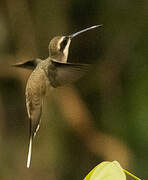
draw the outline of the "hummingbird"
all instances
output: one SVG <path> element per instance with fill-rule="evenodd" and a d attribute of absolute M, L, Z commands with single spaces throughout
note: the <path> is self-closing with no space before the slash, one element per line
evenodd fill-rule
<path fill-rule="evenodd" d="M 20 67 L 33 70 L 27 82 L 26 89 L 26 102 L 27 112 L 30 124 L 29 148 L 28 152 L 27 163 L 27 168 L 31 167 L 30 166 L 33 140 L 38 130 L 39 130 L 41 117 L 42 113 L 42 109 L 44 98 L 48 89 L 55 88 L 68 84 L 72 83 L 82 77 L 88 70 L 89 65 L 87 64 L 71 63 L 67 62 L 69 50 L 69 47 L 72 39 L 78 35 L 89 30 L 99 27 L 103 26 L 101 25 L 95 25 L 82 30 L 72 34 L 71 35 L 59 36 L 54 37 L 49 43 L 48 49 L 49 51 L 49 56 L 46 60 L 37 59 L 25 62 L 21 62 L 13 65 L 13 66 L 18 67 Z"/>

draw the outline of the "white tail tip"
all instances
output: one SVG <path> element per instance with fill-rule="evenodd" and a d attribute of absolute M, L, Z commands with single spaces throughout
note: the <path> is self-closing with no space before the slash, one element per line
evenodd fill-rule
<path fill-rule="evenodd" d="M 32 136 L 30 137 L 29 148 L 27 162 L 27 168 L 31 167 L 30 166 L 31 159 L 32 147 Z"/>

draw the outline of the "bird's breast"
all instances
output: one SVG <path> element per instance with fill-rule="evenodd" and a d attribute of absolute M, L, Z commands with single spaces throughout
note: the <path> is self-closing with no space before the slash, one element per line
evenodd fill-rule
<path fill-rule="evenodd" d="M 27 83 L 26 89 L 26 93 L 29 93 L 33 95 L 42 96 L 46 93 L 47 79 L 45 74 L 43 70 L 41 69 L 37 70 L 34 70 L 30 76 Z"/>

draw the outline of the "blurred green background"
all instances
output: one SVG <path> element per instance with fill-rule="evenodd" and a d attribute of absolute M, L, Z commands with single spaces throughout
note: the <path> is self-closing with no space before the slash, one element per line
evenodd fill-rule
<path fill-rule="evenodd" d="M 39 180 L 43 179 L 62 180 L 82 180 L 91 169 L 102 161 L 107 160 L 118 160 L 122 166 L 143 179 L 148 179 L 148 72 L 148 0 L 107 0 L 67 0 L 63 1 L 59 0 L 38 0 L 34 1 L 28 0 L 1 0 L 0 5 L 0 180 L 29 180 L 34 179 Z M 48 56 L 48 44 L 52 37 L 59 35 L 71 34 L 71 33 L 96 24 L 103 24 L 103 28 L 93 30 L 76 37 L 72 42 L 68 61 L 75 62 L 90 63 L 94 65 L 90 72 L 81 80 L 73 86 L 60 88 L 49 94 L 46 99 L 42 120 L 41 127 L 34 141 L 32 157 L 31 168 L 27 170 L 26 165 L 28 148 L 29 134 L 29 123 L 26 111 L 25 102 L 25 86 L 31 71 L 27 70 L 12 68 L 10 64 L 39 57 L 43 59 Z"/>

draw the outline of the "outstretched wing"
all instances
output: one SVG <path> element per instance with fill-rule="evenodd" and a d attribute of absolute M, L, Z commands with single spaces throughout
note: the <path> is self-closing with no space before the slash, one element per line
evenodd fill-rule
<path fill-rule="evenodd" d="M 34 70 L 38 64 L 39 63 L 43 60 L 39 59 L 34 59 L 32 60 L 31 60 L 20 62 L 13 64 L 12 65 L 12 66 L 17 67 L 28 69 Z"/>
<path fill-rule="evenodd" d="M 49 65 L 48 72 L 48 77 L 51 85 L 54 87 L 62 86 L 66 84 L 70 84 L 76 81 L 82 77 L 88 70 L 89 69 L 89 65 L 87 64 L 70 63 L 67 63 L 59 62 L 51 60 L 51 64 Z"/>

